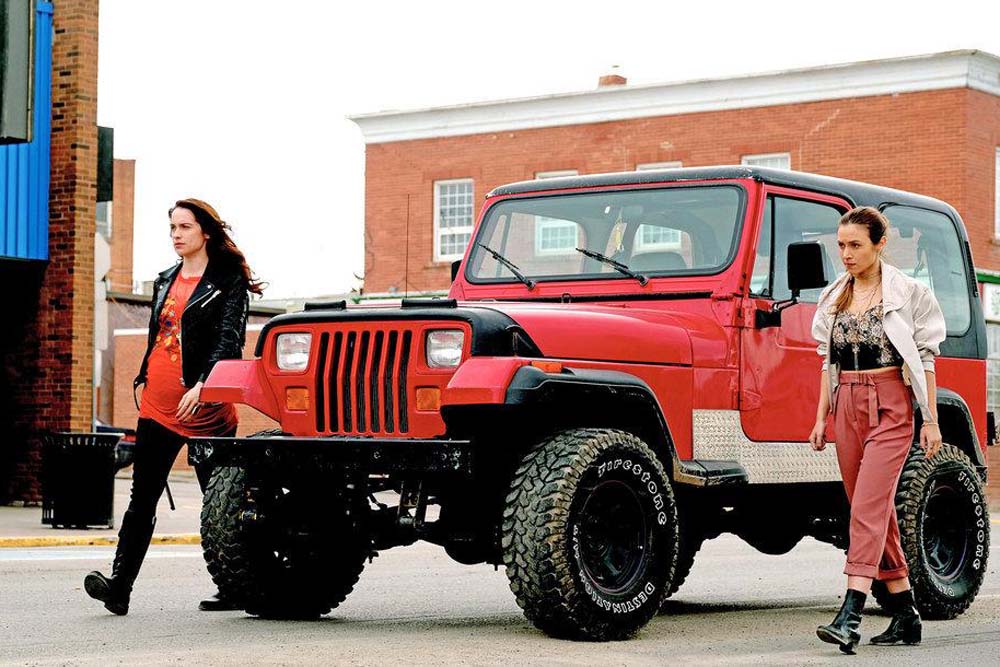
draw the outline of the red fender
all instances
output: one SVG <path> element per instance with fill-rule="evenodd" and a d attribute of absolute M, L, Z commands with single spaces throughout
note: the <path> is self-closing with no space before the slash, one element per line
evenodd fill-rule
<path fill-rule="evenodd" d="M 517 370 L 531 362 L 529 359 L 514 357 L 473 357 L 464 361 L 452 377 L 443 392 L 441 400 L 442 406 L 481 404 L 504 404 L 507 388 Z"/>
<path fill-rule="evenodd" d="M 241 403 L 249 406 L 275 420 L 280 420 L 280 411 L 260 360 L 222 360 L 215 364 L 201 391 L 201 400 L 207 402 Z"/>

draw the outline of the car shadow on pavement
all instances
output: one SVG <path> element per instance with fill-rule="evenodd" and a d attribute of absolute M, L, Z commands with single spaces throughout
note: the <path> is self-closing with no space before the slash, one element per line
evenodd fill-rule
<path fill-rule="evenodd" d="M 659 616 L 675 616 L 717 613 L 813 608 L 819 610 L 827 610 L 834 614 L 840 606 L 840 599 L 834 596 L 814 596 L 806 598 L 760 600 L 749 602 L 701 602 L 669 599 L 663 603 L 659 612 Z M 877 604 L 869 603 L 865 610 L 865 615 L 882 616 L 888 616 Z"/>

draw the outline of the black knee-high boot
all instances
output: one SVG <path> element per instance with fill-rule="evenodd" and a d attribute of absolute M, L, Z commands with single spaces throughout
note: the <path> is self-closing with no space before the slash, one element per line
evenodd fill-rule
<path fill-rule="evenodd" d="M 113 566 L 112 575 L 109 579 L 99 572 L 95 571 L 87 575 L 84 582 L 85 589 L 89 596 L 103 602 L 108 610 L 117 615 L 125 615 L 128 611 L 131 591 L 149 546 L 156 520 L 139 515 L 130 510 L 124 514 Z"/>
<path fill-rule="evenodd" d="M 817 627 L 817 637 L 826 642 L 837 644 L 842 652 L 853 655 L 861 637 L 859 632 L 861 617 L 867 595 L 857 590 L 847 589 L 842 606 L 834 620 L 831 624 Z"/>
<path fill-rule="evenodd" d="M 891 611 L 893 615 L 889 626 L 886 631 L 872 638 L 869 643 L 877 645 L 891 645 L 901 642 L 908 645 L 915 645 L 920 643 L 922 638 L 922 623 L 914 601 L 912 590 L 907 590 L 902 592 L 889 595 L 887 599 L 887 611 Z"/>

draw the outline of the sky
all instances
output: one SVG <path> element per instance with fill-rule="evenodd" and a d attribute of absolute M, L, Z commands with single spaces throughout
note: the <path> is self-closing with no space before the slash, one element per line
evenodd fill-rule
<path fill-rule="evenodd" d="M 591 90 L 614 65 L 634 85 L 731 76 L 962 49 L 980 49 L 1000 56 L 1000 2 L 955 0 L 946 4 L 841 0 L 835 3 L 783 2 L 580 2 L 395 2 L 259 2 L 255 0 L 100 0 L 98 124 L 115 129 L 115 158 L 136 159 L 134 279 L 149 280 L 176 259 L 168 238 L 167 208 L 177 199 L 193 196 L 209 201 L 234 228 L 234 236 L 255 272 L 269 284 L 264 298 L 279 299 L 337 294 L 358 286 L 364 270 L 364 140 L 348 115 Z"/>

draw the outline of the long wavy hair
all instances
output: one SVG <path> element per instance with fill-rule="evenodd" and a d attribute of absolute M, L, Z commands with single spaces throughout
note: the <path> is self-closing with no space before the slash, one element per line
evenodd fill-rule
<path fill-rule="evenodd" d="M 863 206 L 852 209 L 843 215 L 839 221 L 839 226 L 854 224 L 866 227 L 868 231 L 868 236 L 872 244 L 878 244 L 883 237 L 887 236 L 889 228 L 889 221 L 882 213 L 872 206 Z M 841 291 L 832 308 L 833 313 L 838 313 L 848 308 L 853 299 L 855 280 L 853 276 L 847 280 L 845 288 Z"/>
<path fill-rule="evenodd" d="M 214 208 L 205 201 L 195 198 L 187 198 L 175 202 L 168 212 L 168 217 L 179 207 L 192 213 L 204 232 L 209 237 L 206 243 L 206 249 L 210 260 L 237 271 L 247 282 L 247 290 L 260 296 L 266 284 L 262 282 L 254 275 L 247 262 L 245 257 L 228 233 L 233 228 L 222 219 Z"/>

